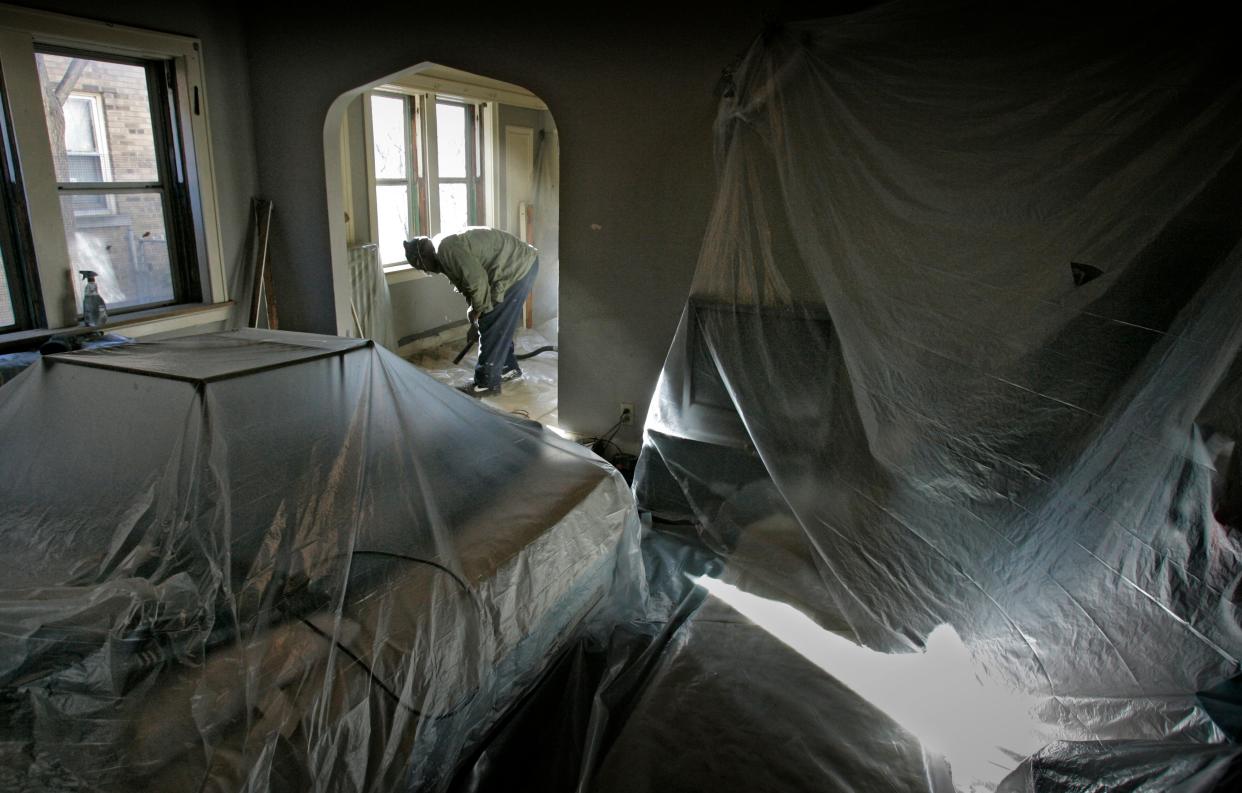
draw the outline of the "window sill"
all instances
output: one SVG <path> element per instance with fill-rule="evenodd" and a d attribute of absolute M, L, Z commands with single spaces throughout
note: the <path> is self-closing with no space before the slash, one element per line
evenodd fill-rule
<path fill-rule="evenodd" d="M 385 279 L 389 285 L 429 277 L 431 274 L 416 269 L 412 266 L 408 264 L 401 264 L 384 267 Z"/>
<path fill-rule="evenodd" d="M 107 332 L 118 332 L 135 338 L 229 320 L 234 304 L 233 300 L 214 304 L 195 304 L 168 306 L 123 314 L 111 319 L 103 329 L 90 328 L 82 325 L 53 329 L 39 329 L 0 334 L 0 352 L 7 352 L 38 348 L 44 341 L 55 335 L 75 335 L 100 330 Z"/>

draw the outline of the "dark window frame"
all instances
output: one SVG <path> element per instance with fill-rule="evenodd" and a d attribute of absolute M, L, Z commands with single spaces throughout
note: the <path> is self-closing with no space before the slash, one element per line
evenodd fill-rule
<path fill-rule="evenodd" d="M 34 247 L 24 191 L 24 183 L 10 120 L 11 110 L 3 75 L 0 73 L 0 249 L 14 320 L 11 324 L 0 326 L 0 334 L 45 327 L 47 323 L 41 297 L 40 279 L 34 254 Z"/>

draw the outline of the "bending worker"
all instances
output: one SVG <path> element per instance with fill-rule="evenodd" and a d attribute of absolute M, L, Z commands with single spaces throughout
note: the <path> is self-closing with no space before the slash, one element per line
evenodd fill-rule
<path fill-rule="evenodd" d="M 538 270 L 538 250 L 507 232 L 487 227 L 468 227 L 457 232 L 440 234 L 433 239 L 420 235 L 404 242 L 406 258 L 413 267 L 426 272 L 444 274 L 469 305 L 467 319 L 478 323 L 480 334 L 479 356 L 473 380 L 458 388 L 473 396 L 500 394 L 501 382 L 518 378 L 522 373 L 515 355 L 513 337 L 523 314 L 523 305 L 533 286 Z"/>

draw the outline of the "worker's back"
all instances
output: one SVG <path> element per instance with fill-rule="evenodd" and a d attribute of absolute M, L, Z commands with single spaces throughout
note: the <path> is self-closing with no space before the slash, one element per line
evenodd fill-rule
<path fill-rule="evenodd" d="M 485 305 L 475 307 L 483 314 L 502 299 L 510 287 L 528 273 L 538 255 L 537 249 L 506 232 L 488 227 L 468 227 L 457 231 L 438 235 L 434 239 L 437 256 L 446 274 L 456 283 L 458 279 L 469 280 L 471 271 L 481 267 L 489 285 L 490 298 Z"/>

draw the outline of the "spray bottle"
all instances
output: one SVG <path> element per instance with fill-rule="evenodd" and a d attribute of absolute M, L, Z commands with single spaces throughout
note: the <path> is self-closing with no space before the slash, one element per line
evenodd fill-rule
<path fill-rule="evenodd" d="M 86 281 L 83 298 L 83 312 L 84 324 L 91 327 L 101 327 L 106 324 L 108 318 L 105 303 L 99 293 L 98 286 L 95 281 L 97 273 L 90 270 L 79 270 L 80 274 Z"/>

